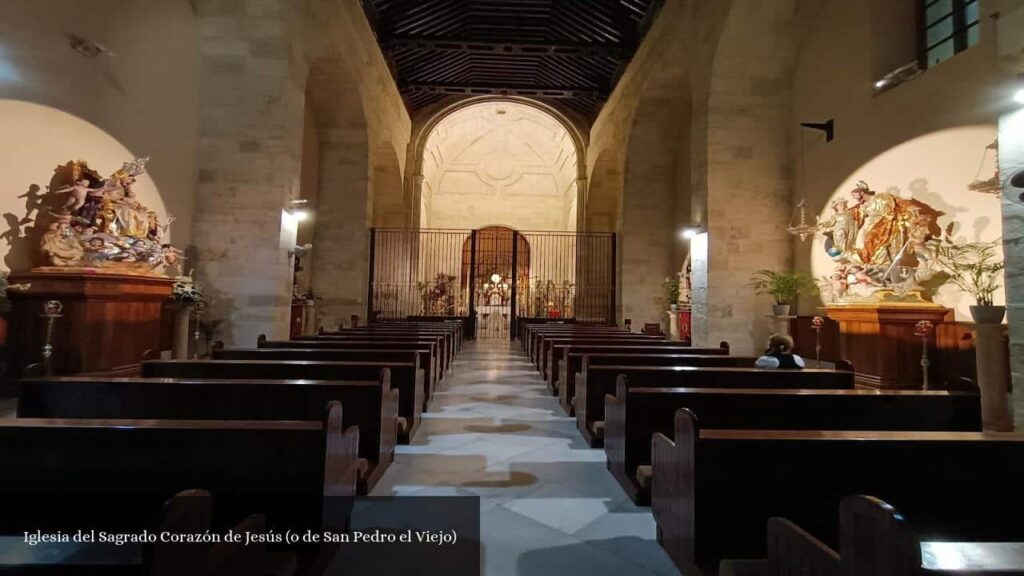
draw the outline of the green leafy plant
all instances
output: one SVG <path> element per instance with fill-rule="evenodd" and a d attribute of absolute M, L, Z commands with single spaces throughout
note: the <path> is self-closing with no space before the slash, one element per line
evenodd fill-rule
<path fill-rule="evenodd" d="M 666 304 L 670 306 L 678 303 L 680 291 L 680 281 L 678 277 L 669 276 L 663 281 L 662 286 L 666 300 Z"/>
<path fill-rule="evenodd" d="M 758 270 L 751 279 L 749 286 L 759 295 L 769 295 L 773 298 L 776 305 L 783 305 L 792 304 L 799 294 L 817 294 L 819 290 L 818 285 L 812 277 L 806 274 L 798 272 L 777 272 L 769 270 Z"/>
<path fill-rule="evenodd" d="M 1001 241 L 964 243 L 956 243 L 947 235 L 933 243 L 936 264 L 949 276 L 948 280 L 965 292 L 971 295 L 979 306 L 993 306 L 993 294 L 1000 288 L 1002 279 L 1001 273 L 1005 267 L 1005 263 L 999 259 L 998 251 Z"/>

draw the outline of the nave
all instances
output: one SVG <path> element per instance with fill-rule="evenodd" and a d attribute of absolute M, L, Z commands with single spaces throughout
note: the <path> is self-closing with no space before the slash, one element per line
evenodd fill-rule
<path fill-rule="evenodd" d="M 605 468 L 605 451 L 588 447 L 577 430 L 575 419 L 566 416 L 518 344 L 496 339 L 481 339 L 467 343 L 453 364 L 411 444 L 395 447 L 396 458 L 371 495 L 477 495 L 480 499 L 483 573 L 489 575 L 624 574 L 641 575 L 678 573 L 655 539 L 656 527 L 649 508 L 634 505 Z"/>

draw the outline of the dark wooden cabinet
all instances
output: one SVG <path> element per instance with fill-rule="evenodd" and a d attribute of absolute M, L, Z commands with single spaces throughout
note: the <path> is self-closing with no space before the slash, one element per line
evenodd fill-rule
<path fill-rule="evenodd" d="M 108 372 L 138 365 L 146 351 L 161 348 L 163 307 L 172 294 L 173 278 L 129 275 L 72 272 L 11 273 L 8 280 L 10 285 L 24 287 L 8 291 L 11 305 L 8 347 L 10 368 L 8 377 L 17 378 L 24 367 L 42 361 L 42 348 L 45 342 L 46 320 L 41 316 L 45 302 L 56 299 L 63 305 L 62 316 L 54 321 L 52 337 L 53 352 L 52 367 L 55 374 Z"/>

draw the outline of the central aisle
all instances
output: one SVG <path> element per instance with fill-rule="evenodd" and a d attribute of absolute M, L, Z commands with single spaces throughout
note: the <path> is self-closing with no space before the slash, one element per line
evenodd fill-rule
<path fill-rule="evenodd" d="M 468 341 L 443 382 L 411 446 L 397 446 L 395 461 L 375 489 L 372 495 L 476 495 L 480 497 L 483 564 L 487 575 L 637 574 L 678 574 L 655 540 L 655 524 L 648 508 L 634 507 L 606 469 L 604 450 L 588 448 L 576 430 L 574 420 L 564 415 L 545 383 L 516 344 L 501 340 Z"/>

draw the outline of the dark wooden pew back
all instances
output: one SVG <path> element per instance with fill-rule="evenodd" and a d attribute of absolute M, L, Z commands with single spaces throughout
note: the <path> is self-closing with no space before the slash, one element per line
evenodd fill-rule
<path fill-rule="evenodd" d="M 4 474 L 0 475 L 0 494 L 5 510 L 0 519 L 0 534 L 19 534 L 28 528 L 55 531 L 79 522 L 80 527 L 122 531 L 134 529 L 149 521 L 150 508 L 187 486 L 202 486 L 212 494 L 222 518 L 214 522 L 217 529 L 226 529 L 239 518 L 257 510 L 266 513 L 272 527 L 344 528 L 347 518 L 326 516 L 325 496 L 353 496 L 358 433 L 342 433 L 342 410 L 339 403 L 331 403 L 322 421 L 290 421 L 100 420 L 86 419 L 0 419 L 0 455 L 4 463 Z"/>
<path fill-rule="evenodd" d="M 389 371 L 384 369 L 378 381 L 248 380 L 217 380 L 154 378 L 150 379 L 62 377 L 22 380 L 17 416 L 24 418 L 166 420 L 268 420 L 301 421 L 319 419 L 328 402 L 337 401 L 343 404 L 343 425 L 345 429 L 359 429 L 358 456 L 367 460 L 366 470 L 359 475 L 359 492 L 365 493 L 374 486 L 393 459 L 397 430 L 398 391 L 391 388 Z"/>
<path fill-rule="evenodd" d="M 704 428 L 715 429 L 853 430 L 947 431 L 981 431 L 980 397 L 976 394 L 940 391 L 806 390 L 724 389 L 702 388 L 629 388 L 624 375 L 617 381 L 616 394 L 605 396 L 604 446 L 611 472 L 635 502 L 646 505 L 649 501 L 649 484 L 646 469 L 639 479 L 637 470 L 651 463 L 651 438 L 656 433 L 672 436 L 676 410 L 685 407 L 695 414 Z"/>
<path fill-rule="evenodd" d="M 575 409 L 578 429 L 592 447 L 603 447 L 604 395 L 615 393 L 619 375 L 626 375 L 628 387 L 661 388 L 741 388 L 776 389 L 853 389 L 853 372 L 818 369 L 793 370 L 721 367 L 696 367 L 626 366 L 603 365 L 584 368 L 585 376 L 576 390 Z"/>
<path fill-rule="evenodd" d="M 268 360 L 153 360 L 142 362 L 142 377 L 153 378 L 254 380 L 380 381 L 382 369 L 389 369 L 391 387 L 399 392 L 399 417 L 406 420 L 399 422 L 399 443 L 407 443 L 418 427 L 421 419 L 423 400 L 423 376 L 418 364 L 418 354 L 410 352 L 410 361 L 401 363 L 363 362 L 347 362 Z"/>
<path fill-rule="evenodd" d="M 217 348 L 212 351 L 212 360 L 251 360 L 272 361 L 277 360 L 308 361 L 349 362 L 357 361 L 391 363 L 409 362 L 409 349 L 398 350 L 389 349 L 382 345 L 378 348 L 352 349 L 342 346 L 326 346 L 307 348 L 300 348 L 292 346 L 272 347 L 262 348 Z M 432 370 L 437 366 L 430 353 L 429 349 L 416 349 L 422 370 L 424 386 L 423 395 L 423 411 L 427 410 L 430 400 L 435 391 L 436 373 Z M 302 342 L 288 342 L 288 344 L 302 344 Z"/>
<path fill-rule="evenodd" d="M 719 348 L 698 348 L 674 346 L 631 346 L 627 347 L 605 346 L 583 346 L 573 345 L 555 348 L 556 356 L 560 349 L 564 357 L 569 357 L 561 363 L 558 391 L 560 405 L 570 416 L 575 413 L 573 405 L 577 380 L 582 381 L 583 359 L 587 358 L 587 365 L 707 366 L 734 367 L 752 367 L 757 357 L 745 356 L 728 356 L 729 348 L 727 343 L 723 342 Z"/>
<path fill-rule="evenodd" d="M 785 517 L 834 548 L 837 541 L 835 514 L 841 499 L 856 494 L 872 494 L 884 499 L 914 519 L 916 532 L 924 540 L 943 538 L 968 541 L 1015 541 L 1024 539 L 1024 526 L 1018 521 L 1024 502 L 1015 489 L 1024 473 L 1024 436 L 994 433 L 951 432 L 702 430 L 691 412 L 683 408 L 677 412 L 674 441 L 656 433 L 652 445 L 652 507 L 663 545 L 682 571 L 695 564 L 710 574 L 721 558 L 764 558 L 764 525 L 770 517 Z"/>

